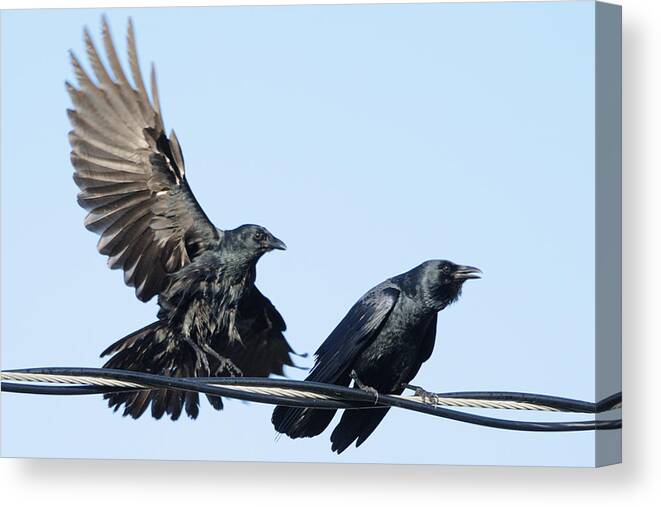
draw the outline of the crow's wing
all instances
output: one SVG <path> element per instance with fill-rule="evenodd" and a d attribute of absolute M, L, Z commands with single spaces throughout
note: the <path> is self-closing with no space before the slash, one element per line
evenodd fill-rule
<path fill-rule="evenodd" d="M 436 312 L 428 321 L 424 323 L 422 333 L 423 338 L 421 344 L 419 359 L 421 364 L 425 362 L 430 358 L 434 348 L 437 328 L 437 319 L 438 315 Z"/>
<path fill-rule="evenodd" d="M 130 84 L 124 73 L 113 44 L 107 21 L 102 19 L 102 37 L 112 75 L 103 64 L 87 30 L 85 34 L 86 50 L 97 81 L 89 77 L 73 53 L 71 59 L 79 87 L 66 84 L 75 108 L 67 112 L 74 129 L 69 134 L 72 163 L 75 169 L 74 179 L 80 189 L 78 203 L 89 212 L 85 220 L 85 227 L 101 235 L 97 247 L 99 252 L 109 257 L 108 264 L 113 269 L 123 268 L 125 284 L 135 287 L 136 297 L 145 302 L 165 288 L 168 276 L 190 262 L 197 254 L 217 244 L 221 232 L 215 228 L 197 202 L 185 179 L 183 155 L 174 131 L 166 137 L 160 109 L 154 67 L 151 74 L 152 102 L 148 96 L 139 68 L 133 27 L 130 19 L 128 30 L 128 59 L 134 85 Z"/>
<path fill-rule="evenodd" d="M 336 382 L 346 371 L 356 357 L 376 336 L 397 302 L 400 292 L 391 286 L 373 288 L 355 304 L 319 348 L 315 354 L 316 358 L 315 364 L 307 380 L 330 383 Z"/>
<path fill-rule="evenodd" d="M 400 293 L 396 288 L 386 282 L 372 289 L 357 302 L 317 350 L 315 365 L 306 380 L 349 386 L 350 380 L 350 368 L 355 359 L 375 338 L 395 306 Z M 330 423 L 336 410 L 317 410 L 277 406 L 273 412 L 272 422 L 277 432 L 288 434 L 291 438 L 309 437 L 321 434 Z"/>
<path fill-rule="evenodd" d="M 227 355 L 242 372 L 244 376 L 257 377 L 266 377 L 272 374 L 283 375 L 283 365 L 294 366 L 291 356 L 294 352 L 285 338 L 283 333 L 286 329 L 285 321 L 270 300 L 265 296 L 253 285 L 251 290 L 242 298 L 238 310 L 237 322 L 241 343 L 235 343 L 227 350 L 219 351 L 222 355 Z"/>

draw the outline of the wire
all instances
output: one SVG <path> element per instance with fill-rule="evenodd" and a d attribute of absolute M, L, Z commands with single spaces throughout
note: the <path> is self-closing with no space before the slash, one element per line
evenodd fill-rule
<path fill-rule="evenodd" d="M 622 401 L 620 392 L 596 403 L 545 395 L 515 392 L 472 392 L 432 393 L 431 397 L 373 394 L 363 390 L 329 384 L 284 379 L 235 377 L 178 378 L 131 371 L 99 368 L 32 368 L 1 372 L 2 391 L 29 394 L 66 395 L 83 395 L 151 389 L 170 389 L 190 391 L 267 404 L 324 409 L 362 409 L 384 407 L 396 407 L 467 423 L 496 428 L 523 431 L 578 431 L 616 429 L 621 428 L 621 419 L 596 420 L 565 422 L 540 422 L 500 419 L 452 410 L 442 407 L 481 408 L 597 413 L 620 408 Z M 69 385 L 33 385 L 38 382 Z"/>

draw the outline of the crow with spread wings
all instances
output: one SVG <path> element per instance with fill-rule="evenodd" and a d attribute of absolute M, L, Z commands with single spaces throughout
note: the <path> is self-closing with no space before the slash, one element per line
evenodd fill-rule
<path fill-rule="evenodd" d="M 107 256 L 109 268 L 123 270 L 125 283 L 134 288 L 137 298 L 145 302 L 157 295 L 159 308 L 157 321 L 119 340 L 104 351 L 101 356 L 112 355 L 103 367 L 132 370 L 179 377 L 232 375 L 263 376 L 283 373 L 283 365 L 292 365 L 292 349 L 284 337 L 285 322 L 272 303 L 255 287 L 256 265 L 262 254 L 275 249 L 284 250 L 285 244 L 260 225 L 244 225 L 232 230 L 220 230 L 213 225 L 196 200 L 186 180 L 183 155 L 174 131 L 166 135 L 159 102 L 154 67 L 151 73 L 151 101 L 139 69 L 133 26 L 129 19 L 127 43 L 132 85 L 124 72 L 113 44 L 107 21 L 102 19 L 102 37 L 110 70 L 103 64 L 87 30 L 84 34 L 86 50 L 95 78 L 89 76 L 73 53 L 70 57 L 79 86 L 66 85 L 75 109 L 67 111 L 73 128 L 69 135 L 75 183 L 79 186 L 78 203 L 89 212 L 85 221 L 86 228 L 100 235 L 97 251 Z M 111 408 L 124 407 L 124 414 L 138 419 L 151 404 L 151 415 L 157 419 L 166 414 L 176 421 L 184 408 L 190 418 L 198 417 L 199 405 L 198 393 L 165 390 L 105 394 Z M 223 406 L 221 397 L 207 396 L 211 405 L 219 411 Z"/>

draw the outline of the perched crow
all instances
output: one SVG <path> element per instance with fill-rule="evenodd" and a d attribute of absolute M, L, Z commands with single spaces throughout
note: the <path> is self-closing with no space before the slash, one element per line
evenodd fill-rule
<path fill-rule="evenodd" d="M 400 395 L 417 373 L 420 367 L 431 355 L 435 342 L 437 313 L 459 298 L 465 280 L 479 278 L 480 269 L 458 265 L 448 261 L 430 260 L 407 272 L 389 279 L 371 289 L 356 303 L 315 353 L 315 364 L 306 380 L 348 386 L 353 378 L 355 386 L 374 392 Z M 273 411 L 272 421 L 276 430 L 293 438 L 316 436 L 325 430 L 335 414 L 335 410 L 278 407 Z M 339 423 L 331 434 L 332 450 L 339 454 L 357 440 L 356 446 L 361 445 L 375 429 L 388 411 L 388 407 L 359 410 L 345 410 Z"/>
<path fill-rule="evenodd" d="M 183 155 L 174 131 L 166 137 L 158 96 L 154 69 L 152 65 L 150 101 L 139 67 L 133 27 L 130 19 L 128 29 L 128 58 L 133 84 L 127 79 L 113 44 L 107 21 L 102 19 L 102 36 L 110 71 L 104 65 L 86 29 L 84 35 L 86 50 L 96 81 L 88 76 L 73 52 L 70 57 L 79 86 L 66 85 L 75 108 L 67 112 L 74 129 L 69 133 L 74 179 L 80 190 L 77 202 L 88 211 L 84 226 L 100 235 L 97 251 L 107 256 L 110 269 L 123 269 L 125 283 L 135 288 L 136 295 L 142 302 L 158 296 L 158 320 L 110 345 L 101 356 L 113 355 L 104 366 L 179 377 L 233 375 L 260 376 L 283 373 L 283 365 L 292 365 L 291 348 L 283 335 L 286 323 L 271 302 L 255 287 L 256 263 L 263 254 L 274 249 L 284 250 L 286 245 L 264 228 L 256 225 L 245 225 L 224 232 L 213 225 L 197 202 L 186 180 Z M 110 406 L 116 410 L 124 405 L 124 414 L 138 419 L 151 403 L 151 415 L 158 419 L 166 413 L 175 421 L 184 409 L 192 419 L 198 415 L 199 399 L 197 393 L 163 390 L 106 394 Z M 222 409 L 222 399 L 210 395 L 209 402 L 218 410 Z"/>

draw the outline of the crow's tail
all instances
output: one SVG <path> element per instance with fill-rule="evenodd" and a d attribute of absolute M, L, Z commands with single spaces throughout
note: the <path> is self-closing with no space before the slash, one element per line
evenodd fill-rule
<path fill-rule="evenodd" d="M 272 422 L 276 431 L 285 434 L 291 438 L 299 438 L 316 436 L 323 432 L 328 427 L 337 410 L 325 409 L 291 408 L 292 407 L 277 406 L 272 415 Z"/>
<path fill-rule="evenodd" d="M 197 371 L 195 354 L 193 348 L 171 336 L 165 324 L 157 321 L 121 339 L 102 352 L 101 357 L 112 354 L 111 358 L 104 364 L 104 368 L 122 369 L 178 377 L 207 376 L 208 372 Z M 178 419 L 184 407 L 189 417 L 195 419 L 199 412 L 199 398 L 198 393 L 159 389 L 107 394 L 103 396 L 115 411 L 124 406 L 123 414 L 138 419 L 151 403 L 151 415 L 158 420 L 166 413 L 173 420 Z M 222 398 L 215 396 L 206 396 L 215 409 L 219 410 L 223 409 Z"/>
<path fill-rule="evenodd" d="M 331 435 L 332 450 L 340 454 L 356 440 L 356 447 L 360 446 L 371 434 L 376 428 L 388 412 L 389 408 L 376 408 L 365 410 L 345 410 L 339 423 L 333 431 Z"/>
<path fill-rule="evenodd" d="M 272 415 L 272 422 L 276 431 L 283 433 L 292 438 L 297 438 L 312 437 L 320 434 L 328 427 L 335 414 L 336 410 L 330 409 L 293 408 L 291 407 L 277 406 Z M 334 382 L 334 384 L 348 386 L 351 380 L 349 373 L 343 373 L 340 379 Z M 313 371 L 306 380 L 317 381 L 324 381 L 315 377 L 315 372 Z"/>

